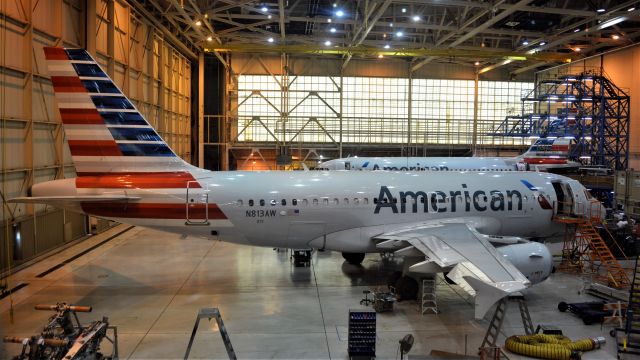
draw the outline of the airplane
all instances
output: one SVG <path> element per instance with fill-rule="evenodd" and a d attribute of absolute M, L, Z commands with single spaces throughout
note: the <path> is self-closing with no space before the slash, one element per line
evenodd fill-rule
<path fill-rule="evenodd" d="M 356 157 L 339 158 L 322 162 L 315 168 L 319 170 L 384 170 L 417 171 L 462 171 L 466 170 L 477 171 L 527 171 L 532 170 L 547 171 L 551 169 L 579 168 L 582 164 L 568 159 L 571 138 L 538 138 L 524 154 L 514 157 L 507 158 L 497 157 Z"/>
<path fill-rule="evenodd" d="M 579 216 L 605 212 L 603 208 L 578 181 L 554 174 L 531 172 L 426 172 L 392 171 L 377 172 L 319 171 L 292 172 L 210 171 L 190 165 L 175 154 L 136 108 L 85 50 L 44 47 L 47 64 L 77 176 L 33 184 L 26 196 L 9 200 L 15 203 L 42 203 L 128 224 L 147 227 L 184 235 L 197 235 L 245 245 L 302 249 L 324 249 L 341 252 L 348 262 L 360 264 L 366 253 L 393 252 L 405 260 L 405 279 L 412 273 L 446 272 L 448 277 L 476 298 L 475 316 L 480 319 L 497 300 L 546 279 L 552 271 L 552 258 L 545 245 L 527 238 L 541 239 L 563 233 L 565 227 L 553 221 L 554 216 L 564 213 Z"/>

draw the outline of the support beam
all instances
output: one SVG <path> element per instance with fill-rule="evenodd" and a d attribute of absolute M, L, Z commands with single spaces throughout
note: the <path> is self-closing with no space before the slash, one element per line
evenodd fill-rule
<path fill-rule="evenodd" d="M 279 9 L 279 21 L 281 37 L 281 40 L 284 44 L 285 40 L 285 15 L 284 4 L 284 0 L 280 0 L 278 1 Z"/>
<path fill-rule="evenodd" d="M 385 13 L 388 7 L 391 3 L 391 0 L 385 0 L 385 2 L 381 4 L 373 18 L 368 19 L 368 23 L 366 28 L 364 32 L 360 33 L 358 39 L 356 39 L 355 43 L 352 43 L 351 46 L 357 46 L 361 45 L 382 15 Z M 344 69 L 348 64 L 353 54 L 349 53 L 346 58 L 342 65 Z"/>

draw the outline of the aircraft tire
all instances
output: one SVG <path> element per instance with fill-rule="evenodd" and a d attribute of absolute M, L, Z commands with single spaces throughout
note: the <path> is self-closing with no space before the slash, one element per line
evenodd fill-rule
<path fill-rule="evenodd" d="M 417 298 L 419 285 L 416 280 L 408 276 L 401 276 L 396 283 L 396 294 L 399 300 L 414 300 Z"/>
<path fill-rule="evenodd" d="M 356 265 L 360 265 L 363 261 L 365 257 L 365 253 L 351 253 L 343 252 L 342 255 L 345 260 L 351 264 Z"/>

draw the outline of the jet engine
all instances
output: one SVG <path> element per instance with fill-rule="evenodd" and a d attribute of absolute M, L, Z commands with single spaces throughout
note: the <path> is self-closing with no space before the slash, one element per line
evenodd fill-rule
<path fill-rule="evenodd" d="M 535 242 L 523 243 L 503 246 L 497 248 L 497 251 L 513 264 L 533 285 L 545 280 L 552 273 L 553 265 L 553 259 L 547 247 L 543 244 Z"/>

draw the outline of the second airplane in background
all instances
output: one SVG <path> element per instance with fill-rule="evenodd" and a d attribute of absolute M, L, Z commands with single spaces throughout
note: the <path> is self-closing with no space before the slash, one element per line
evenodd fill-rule
<path fill-rule="evenodd" d="M 545 171 L 550 169 L 567 168 L 578 168 L 581 164 L 568 159 L 571 140 L 562 138 L 540 138 L 522 155 L 508 158 L 496 157 L 350 157 L 330 160 L 319 164 L 317 168 L 323 170 L 388 170 L 411 171 L 515 171 L 536 170 Z"/>

